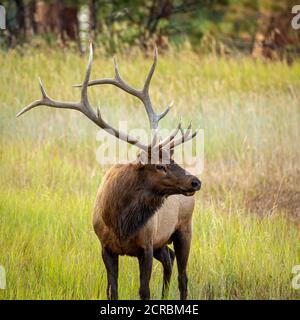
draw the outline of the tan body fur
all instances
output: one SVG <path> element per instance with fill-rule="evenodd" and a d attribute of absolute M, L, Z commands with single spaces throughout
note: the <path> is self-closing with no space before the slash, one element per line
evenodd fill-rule
<path fill-rule="evenodd" d="M 110 227 L 106 225 L 102 218 L 101 203 L 99 201 L 102 185 L 101 185 L 98 192 L 95 205 L 93 219 L 93 225 L 96 233 L 102 245 L 108 248 L 119 255 L 125 255 L 136 256 L 137 251 L 148 244 L 149 240 L 152 241 L 153 250 L 160 248 L 169 243 L 172 235 L 176 230 L 183 230 L 192 235 L 192 217 L 195 201 L 194 196 L 187 197 L 182 195 L 173 195 L 167 198 L 162 206 L 146 224 L 145 226 L 140 229 L 136 235 L 127 242 L 120 241 Z"/>

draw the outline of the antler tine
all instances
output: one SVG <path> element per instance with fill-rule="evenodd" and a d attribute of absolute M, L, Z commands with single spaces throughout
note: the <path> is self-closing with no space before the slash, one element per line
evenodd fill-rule
<path fill-rule="evenodd" d="M 157 135 L 158 123 L 159 121 L 162 117 L 154 112 L 151 100 L 149 94 L 149 88 L 152 77 L 156 68 L 157 63 L 158 53 L 157 46 L 155 45 L 154 49 L 153 62 L 151 67 L 146 78 L 142 91 L 141 90 L 142 95 L 142 99 L 141 99 L 145 107 L 148 117 L 150 124 L 151 129 L 154 129 L 154 135 L 152 141 L 152 146 L 155 145 L 157 140 L 158 140 Z M 168 111 L 167 111 L 162 112 L 167 114 Z"/>
<path fill-rule="evenodd" d="M 110 83 L 105 81 L 110 79 L 102 79 L 103 80 L 103 84 L 111 84 L 115 85 L 126 92 L 137 97 L 137 98 L 142 99 L 142 96 L 141 91 L 134 88 L 129 85 L 125 82 L 121 76 L 118 67 L 117 60 L 115 57 L 113 58 L 114 64 L 115 78 L 113 79 L 115 83 Z M 99 79 L 100 82 L 102 80 L 100 79 Z M 97 83 L 100 84 L 102 83 Z"/>
<path fill-rule="evenodd" d="M 154 53 L 153 63 L 147 76 L 144 84 L 143 91 L 144 94 L 148 94 L 150 83 L 155 70 L 157 64 L 157 60 L 158 54 L 157 46 L 155 44 Z"/>
<path fill-rule="evenodd" d="M 81 112 L 97 125 L 104 130 L 109 133 L 122 140 L 138 147 L 143 150 L 148 150 L 148 147 L 137 139 L 115 129 L 104 121 L 101 116 L 99 108 L 96 115 L 95 110 L 90 106 L 87 93 L 87 89 L 89 85 L 89 80 L 91 72 L 93 57 L 93 48 L 91 43 L 90 45 L 90 52 L 88 65 L 87 65 L 85 77 L 82 85 L 81 94 L 81 100 L 79 103 L 75 102 L 65 102 L 51 99 L 46 93 L 44 88 L 40 79 L 39 80 L 40 88 L 42 95 L 42 99 L 33 102 L 21 110 L 17 115 L 17 117 L 34 108 L 38 106 L 45 106 L 57 108 L 73 109 Z"/>
<path fill-rule="evenodd" d="M 194 138 L 198 133 L 198 131 L 195 131 L 194 133 L 186 138 L 183 137 L 177 141 L 176 142 L 174 141 L 171 143 L 169 148 L 172 149 L 173 149 L 181 144 L 183 144 Z"/>
<path fill-rule="evenodd" d="M 81 96 L 81 101 L 85 106 L 89 106 L 88 99 L 87 90 L 90 76 L 91 72 L 93 57 L 93 46 L 91 42 L 90 44 L 90 49 L 88 65 L 87 64 L 86 71 L 84 81 L 82 85 Z"/>
<path fill-rule="evenodd" d="M 88 86 L 92 86 L 104 84 L 110 84 L 115 86 L 121 89 L 130 94 L 135 96 L 140 99 L 141 99 L 141 91 L 138 90 L 133 88 L 126 83 L 121 77 L 118 68 L 116 59 L 114 58 L 115 78 L 105 78 L 89 81 Z M 73 87 L 82 87 L 83 84 L 75 84 L 77 85 L 73 85 Z"/>
<path fill-rule="evenodd" d="M 39 84 L 39 85 L 42 95 L 44 99 L 48 99 L 47 93 L 46 92 L 44 88 L 40 77 L 38 78 Z"/>
<path fill-rule="evenodd" d="M 198 131 L 193 132 L 195 133 L 190 134 L 191 130 L 191 123 L 190 123 L 185 133 L 184 133 L 182 128 L 180 128 L 182 135 L 179 139 L 171 141 L 167 147 L 169 149 L 173 149 L 177 146 L 186 142 L 194 138 L 198 133 Z"/>
<path fill-rule="evenodd" d="M 147 76 L 142 91 L 134 88 L 125 82 L 121 76 L 119 71 L 117 62 L 114 57 L 114 64 L 115 78 L 105 78 L 89 81 L 88 86 L 93 86 L 97 85 L 108 84 L 113 85 L 126 92 L 138 98 L 144 104 L 148 117 L 150 124 L 150 129 L 157 129 L 159 120 L 160 120 L 168 113 L 171 108 L 172 104 L 166 108 L 167 109 L 160 114 L 156 114 L 153 109 L 152 103 L 149 94 L 149 86 L 157 64 L 157 59 L 158 55 L 157 51 L 157 47 L 155 45 L 154 54 L 154 58 L 153 63 Z M 73 87 L 82 87 L 82 84 L 77 84 Z"/>
<path fill-rule="evenodd" d="M 18 117 L 30 110 L 38 106 L 42 106 L 43 105 L 45 106 L 58 108 L 73 109 L 79 111 L 80 111 L 81 105 L 80 103 L 70 102 L 60 102 L 52 99 L 47 95 L 42 83 L 41 79 L 39 77 L 39 84 L 42 95 L 42 99 L 37 100 L 31 103 L 22 109 L 16 116 L 17 117 Z"/>
<path fill-rule="evenodd" d="M 181 125 L 181 120 L 178 125 L 173 131 L 170 135 L 170 136 L 167 137 L 158 144 L 155 148 L 160 149 L 164 147 L 164 146 L 168 144 L 175 138 L 179 131 L 179 130 L 181 131 L 182 130 Z"/>
<path fill-rule="evenodd" d="M 159 120 L 160 120 L 166 116 L 173 106 L 174 102 L 172 101 L 163 112 L 158 115 Z"/>

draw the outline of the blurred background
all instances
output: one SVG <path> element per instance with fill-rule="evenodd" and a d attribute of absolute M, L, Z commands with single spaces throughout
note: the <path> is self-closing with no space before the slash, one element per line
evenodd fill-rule
<path fill-rule="evenodd" d="M 165 51 L 174 46 L 179 47 L 188 43 L 194 50 L 203 52 L 212 51 L 224 54 L 229 54 L 240 52 L 256 57 L 261 56 L 268 59 L 286 59 L 290 64 L 294 57 L 300 55 L 300 32 L 291 28 L 292 12 L 292 7 L 298 3 L 294 0 L 199 0 L 195 1 L 191 0 L 148 0 L 144 1 L 134 0 L 90 0 L 86 1 L 74 0 L 54 0 L 50 1 L 30 0 L 12 0 L 0 2 L 6 9 L 7 29 L 0 31 L 0 46 L 5 49 L 27 44 L 39 46 L 43 40 L 49 45 L 73 46 L 81 52 L 85 52 L 87 40 L 91 39 L 109 53 L 136 47 L 146 52 L 155 42 L 161 51 Z"/>

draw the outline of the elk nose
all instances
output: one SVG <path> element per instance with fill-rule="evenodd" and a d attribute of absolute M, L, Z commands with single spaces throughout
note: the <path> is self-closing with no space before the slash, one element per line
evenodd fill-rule
<path fill-rule="evenodd" d="M 201 186 L 201 181 L 199 179 L 195 178 L 194 178 L 191 183 L 191 184 L 193 188 L 193 189 L 198 190 L 200 190 Z"/>

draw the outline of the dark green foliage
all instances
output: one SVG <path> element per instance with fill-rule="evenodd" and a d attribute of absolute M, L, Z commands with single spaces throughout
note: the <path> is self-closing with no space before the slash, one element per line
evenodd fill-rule
<path fill-rule="evenodd" d="M 150 49 L 154 40 L 162 50 L 167 49 L 171 43 L 177 45 L 187 41 L 195 48 L 201 47 L 206 50 L 219 49 L 223 46 L 228 50 L 236 49 L 251 52 L 257 34 L 262 32 L 265 36 L 278 26 L 284 36 L 290 38 L 289 45 L 295 52 L 300 46 L 299 34 L 290 27 L 291 13 L 292 6 L 296 4 L 296 0 L 188 0 L 90 0 L 45 0 L 45 4 L 57 4 L 67 7 L 74 7 L 80 10 L 85 6 L 89 13 L 89 27 L 90 37 L 110 53 L 131 47 L 136 46 L 144 50 Z M 0 31 L 0 45 L 6 42 L 10 46 L 30 41 L 25 30 L 26 26 L 24 19 L 25 8 L 36 5 L 37 0 L 17 0 L 9 1 L 0 1 L 7 9 L 7 32 Z M 58 38 L 57 34 L 53 36 L 41 34 L 45 40 Z"/>

